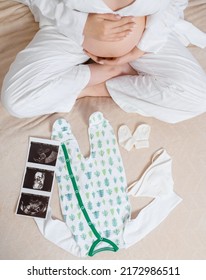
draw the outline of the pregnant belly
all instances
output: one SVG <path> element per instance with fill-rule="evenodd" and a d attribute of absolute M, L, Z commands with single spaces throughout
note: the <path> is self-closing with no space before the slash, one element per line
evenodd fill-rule
<path fill-rule="evenodd" d="M 100 41 L 90 38 L 85 38 L 83 44 L 83 48 L 87 51 L 99 57 L 117 57 L 122 56 L 128 53 L 129 52 L 137 45 L 141 38 L 144 31 L 145 25 L 145 17 L 136 17 L 135 19 L 136 25 L 128 36 L 123 39 L 119 41 L 113 42 Z"/>

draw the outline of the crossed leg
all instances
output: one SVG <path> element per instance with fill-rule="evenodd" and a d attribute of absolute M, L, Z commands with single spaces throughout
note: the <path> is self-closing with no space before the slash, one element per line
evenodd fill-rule
<path fill-rule="evenodd" d="M 80 94 L 77 98 L 80 98 L 88 96 L 92 97 L 101 97 L 99 96 L 105 97 L 109 97 L 110 95 L 106 87 L 105 82 L 110 79 L 118 76 L 129 75 L 135 75 L 137 72 L 128 64 L 118 65 L 116 66 L 102 65 L 94 63 L 89 65 L 90 71 L 91 73 L 90 80 L 85 89 L 82 90 Z"/>

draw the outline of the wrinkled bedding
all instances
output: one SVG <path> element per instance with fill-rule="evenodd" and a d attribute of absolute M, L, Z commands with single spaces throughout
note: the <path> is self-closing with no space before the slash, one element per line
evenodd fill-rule
<path fill-rule="evenodd" d="M 150 147 L 138 150 L 134 149 L 130 152 L 120 148 L 125 167 L 128 182 L 131 183 L 138 178 L 146 167 L 150 163 L 152 154 L 161 147 L 165 148 L 173 159 L 173 169 L 174 189 L 184 200 L 160 226 L 131 248 L 116 253 L 104 252 L 97 255 L 93 259 L 206 259 L 206 221 L 205 217 L 206 209 L 206 144 L 206 113 L 200 116 L 188 121 L 173 125 L 164 123 L 160 121 L 135 114 L 124 113 L 110 98 L 91 98 L 87 97 L 77 101 L 72 111 L 66 114 L 55 114 L 29 119 L 18 119 L 10 116 L 0 104 L 0 204 L 0 259 L 76 259 L 76 258 L 44 239 L 37 229 L 35 222 L 31 219 L 15 215 L 15 210 L 21 186 L 27 154 L 28 142 L 29 137 L 50 138 L 52 125 L 57 118 L 64 117 L 71 125 L 84 155 L 89 155 L 89 147 L 87 131 L 88 118 L 94 111 L 101 111 L 112 125 L 116 134 L 120 125 L 127 124 L 133 132 L 139 124 L 146 123 L 151 126 Z M 9 0 L 4 1 L 0 0 L 0 88 L 4 77 L 17 53 L 27 45 L 38 29 L 38 25 L 34 21 L 33 17 L 27 7 Z M 185 14 L 187 19 L 206 32 L 206 0 L 191 0 Z M 54 216 L 61 219 L 58 197 L 57 185 L 55 182 L 51 203 Z M 190 50 L 206 71 L 206 51 L 190 46 Z M 147 199 L 132 199 L 131 201 L 134 211 L 133 216 L 137 215 L 139 210 L 147 203 Z"/>

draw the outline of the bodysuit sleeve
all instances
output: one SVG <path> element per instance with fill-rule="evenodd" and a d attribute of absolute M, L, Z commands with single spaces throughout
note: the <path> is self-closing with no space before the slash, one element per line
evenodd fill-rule
<path fill-rule="evenodd" d="M 59 32 L 64 35 L 72 39 L 76 42 L 81 45 L 83 42 L 84 37 L 83 34 L 84 27 L 87 19 L 88 14 L 83 12 L 77 11 L 71 8 L 69 1 L 49 0 L 15 0 L 28 6 L 34 16 L 36 22 L 39 22 L 40 27 L 47 25 L 51 25 L 56 26 Z"/>
<path fill-rule="evenodd" d="M 146 170 L 140 179 L 131 186 L 132 188 L 127 194 L 137 197 L 149 197 L 153 199 L 152 202 L 142 209 L 139 213 L 136 218 L 132 219 L 126 224 L 124 234 L 125 247 L 127 248 L 131 246 L 143 238 L 160 224 L 169 214 L 182 200 L 173 190 L 172 165 L 172 161 L 170 156 L 166 151 L 161 149 L 154 155 L 152 163 Z"/>
<path fill-rule="evenodd" d="M 66 251 L 78 257 L 82 256 L 81 255 L 81 251 L 80 248 L 74 239 L 74 238 L 71 232 L 67 226 L 63 221 L 56 219 L 52 217 L 51 209 L 49 206 L 48 210 L 47 217 L 46 219 L 42 219 L 34 218 L 35 221 L 41 233 L 45 238 Z"/>
<path fill-rule="evenodd" d="M 163 0 L 159 11 L 154 14 L 147 16 L 146 28 L 142 37 L 137 47 L 141 50 L 145 52 L 149 52 L 156 53 L 162 48 L 167 40 L 168 36 L 173 29 L 173 28 L 180 19 L 183 19 L 184 15 L 183 11 L 186 7 L 188 3 L 188 0 Z"/>

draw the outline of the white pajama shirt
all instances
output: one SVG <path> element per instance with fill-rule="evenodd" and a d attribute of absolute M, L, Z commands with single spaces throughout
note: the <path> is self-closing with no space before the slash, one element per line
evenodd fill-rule
<path fill-rule="evenodd" d="M 136 16 L 147 16 L 146 29 L 137 47 L 146 52 L 143 56 L 130 64 L 139 74 L 116 77 L 107 81 L 106 86 L 113 100 L 126 112 L 135 112 L 147 116 L 151 116 L 166 122 L 175 123 L 194 117 L 206 111 L 206 75 L 201 67 L 185 46 L 191 43 L 203 48 L 206 46 L 206 35 L 183 19 L 183 11 L 189 2 L 185 0 L 137 0 L 130 5 L 119 10 L 118 14 L 125 16 L 131 15 Z M 18 54 L 5 78 L 2 89 L 2 103 L 11 114 L 17 117 L 30 117 L 57 112 L 70 112 L 80 92 L 87 86 L 91 75 L 89 66 L 82 64 L 90 58 L 84 53 L 82 46 L 83 38 L 83 29 L 89 13 L 115 13 L 101 0 L 66 0 L 62 1 L 54 0 L 23 0 L 19 1 L 27 4 L 40 24 L 40 29 L 27 47 Z"/>

